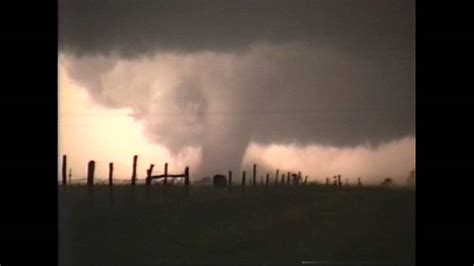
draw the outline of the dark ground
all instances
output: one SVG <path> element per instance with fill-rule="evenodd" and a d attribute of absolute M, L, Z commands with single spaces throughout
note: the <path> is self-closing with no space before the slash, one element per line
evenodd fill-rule
<path fill-rule="evenodd" d="M 401 188 L 350 188 L 336 189 L 310 185 L 296 188 L 249 188 L 242 192 L 239 186 L 230 191 L 191 187 L 188 197 L 183 189 L 177 187 L 169 189 L 165 197 L 161 186 L 143 187 L 119 186 L 113 187 L 113 200 L 108 186 L 96 186 L 89 193 L 86 186 L 75 185 L 59 189 L 59 265 L 143 265 L 178 264 L 285 263 L 300 263 L 304 261 L 321 261 L 335 263 L 388 263 L 415 264 L 415 191 Z"/>

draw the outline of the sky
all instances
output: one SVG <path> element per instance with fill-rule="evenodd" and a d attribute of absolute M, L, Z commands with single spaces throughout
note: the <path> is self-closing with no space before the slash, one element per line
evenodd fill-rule
<path fill-rule="evenodd" d="M 74 178 L 84 177 L 88 160 L 96 160 L 99 179 L 106 176 L 109 161 L 116 163 L 117 178 L 130 179 L 133 154 L 139 154 L 138 175 L 143 178 L 150 162 L 161 172 L 163 162 L 169 162 L 172 171 L 182 172 L 186 164 L 190 166 L 192 179 L 229 171 L 251 170 L 252 163 L 257 163 L 261 174 L 278 168 L 282 171 L 301 171 L 317 182 L 338 174 L 352 181 L 359 177 L 368 183 L 378 183 L 388 176 L 402 184 L 415 164 L 415 1 L 360 0 L 262 1 L 180 1 L 105 1 L 82 1 L 60 0 L 59 5 L 59 156 L 67 154 Z"/>

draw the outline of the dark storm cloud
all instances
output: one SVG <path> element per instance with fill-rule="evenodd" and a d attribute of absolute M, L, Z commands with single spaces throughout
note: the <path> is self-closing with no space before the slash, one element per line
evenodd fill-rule
<path fill-rule="evenodd" d="M 63 54 L 71 55 L 67 69 L 72 79 L 82 84 L 99 103 L 114 107 L 132 107 L 137 118 L 144 121 L 145 133 L 150 140 L 164 144 L 174 152 L 188 146 L 201 146 L 203 150 L 203 168 L 208 171 L 217 164 L 224 169 L 233 169 L 239 164 L 250 141 L 267 144 L 276 143 L 314 143 L 339 147 L 355 145 L 367 142 L 378 144 L 414 134 L 414 95 L 415 91 L 414 60 L 414 1 L 357 0 L 305 1 L 117 1 L 60 1 L 60 48 Z M 177 82 L 167 87 L 163 76 L 176 76 Z"/>
<path fill-rule="evenodd" d="M 137 56 L 157 49 L 177 51 L 198 51 L 202 50 L 229 51 L 246 47 L 253 42 L 261 40 L 273 42 L 298 41 L 306 41 L 316 45 L 330 45 L 366 53 L 394 53 L 400 56 L 410 56 L 413 50 L 414 30 L 414 1 L 398 0 L 391 1 L 385 0 L 321 0 L 304 1 L 300 0 L 284 1 L 279 0 L 239 1 L 215 0 L 174 0 L 170 1 L 116 0 L 59 0 L 59 35 L 61 50 L 79 54 L 98 54 L 116 51 L 126 56 Z"/>

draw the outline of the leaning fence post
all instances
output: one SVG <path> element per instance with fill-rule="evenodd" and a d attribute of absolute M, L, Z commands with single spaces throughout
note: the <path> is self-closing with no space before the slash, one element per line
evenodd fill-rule
<path fill-rule="evenodd" d="M 232 186 L 232 171 L 228 171 L 229 186 L 230 189 Z"/>
<path fill-rule="evenodd" d="M 154 165 L 155 164 L 150 164 L 150 168 L 146 170 L 148 171 L 147 172 L 146 185 L 150 185 L 151 183 L 152 169 L 153 171 Z"/>
<path fill-rule="evenodd" d="M 246 173 L 247 172 L 243 171 L 242 176 L 242 188 L 245 188 L 246 178 Z"/>
<path fill-rule="evenodd" d="M 87 180 L 87 184 L 90 186 L 92 186 L 94 182 L 94 175 L 95 165 L 95 161 L 91 160 L 92 161 L 89 161 L 88 165 Z"/>
<path fill-rule="evenodd" d="M 112 186 L 113 184 L 113 164 L 111 161 L 109 164 L 109 186 Z"/>
<path fill-rule="evenodd" d="M 256 169 L 257 167 L 255 163 L 253 166 L 253 187 L 256 187 Z"/>
<path fill-rule="evenodd" d="M 306 185 L 307 183 L 308 176 L 305 176 L 304 181 L 304 183 L 302 184 Z"/>
<path fill-rule="evenodd" d="M 62 182 L 63 186 L 66 186 L 67 182 L 66 172 L 67 170 L 67 156 L 65 155 L 63 155 L 62 166 Z"/>
<path fill-rule="evenodd" d="M 135 185 L 136 181 L 136 174 L 137 158 L 139 156 L 135 155 L 134 154 L 133 161 L 133 167 L 131 180 L 131 184 L 134 185 Z"/>

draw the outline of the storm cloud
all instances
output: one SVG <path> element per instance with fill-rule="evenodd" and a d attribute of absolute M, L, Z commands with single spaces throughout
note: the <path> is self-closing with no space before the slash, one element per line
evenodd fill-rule
<path fill-rule="evenodd" d="M 175 153 L 187 147 L 202 147 L 202 173 L 209 173 L 217 167 L 222 170 L 238 168 L 250 143 L 273 144 L 329 145 L 335 147 L 356 146 L 367 142 L 376 145 L 414 135 L 415 78 L 414 69 L 414 1 L 117 1 L 60 1 L 59 16 L 60 61 L 72 79 L 86 88 L 96 102 L 109 107 L 131 107 L 135 118 L 144 122 L 144 133 L 151 142 L 163 144 Z"/>
<path fill-rule="evenodd" d="M 244 49 L 256 41 L 280 42 L 303 41 L 319 46 L 328 46 L 355 51 L 368 55 L 387 55 L 391 54 L 411 60 L 414 46 L 414 1 L 400 0 L 321 0 L 284 0 L 237 1 L 221 0 L 159 0 L 155 1 L 145 0 L 60 0 L 59 5 L 59 29 L 61 49 L 79 54 L 98 54 L 118 52 L 123 56 L 139 56 L 158 49 L 178 52 L 209 51 L 233 51 L 237 49 Z"/>

